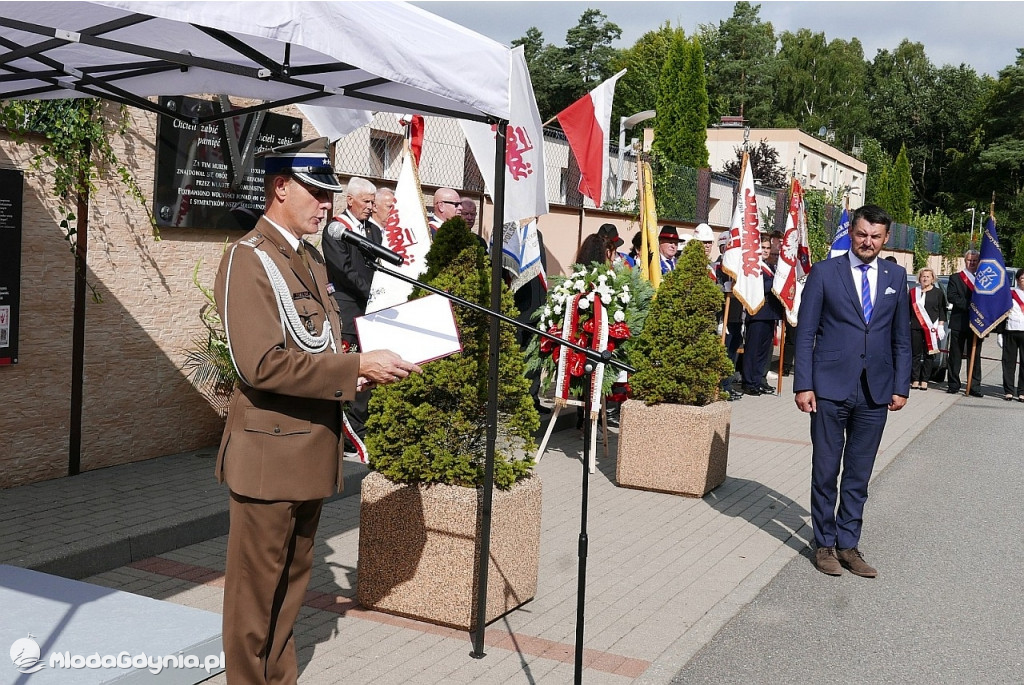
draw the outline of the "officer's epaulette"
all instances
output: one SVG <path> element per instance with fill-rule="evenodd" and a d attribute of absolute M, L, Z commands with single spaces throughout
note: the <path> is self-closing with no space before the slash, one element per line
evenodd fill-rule
<path fill-rule="evenodd" d="M 265 240 L 265 238 L 262 233 L 256 233 L 250 237 L 239 241 L 239 244 L 242 245 L 253 248 L 256 248 L 261 243 Z"/>

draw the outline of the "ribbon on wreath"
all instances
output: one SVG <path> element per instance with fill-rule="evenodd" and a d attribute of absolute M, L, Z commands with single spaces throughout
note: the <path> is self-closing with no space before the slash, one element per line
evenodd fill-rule
<path fill-rule="evenodd" d="M 557 362 L 554 393 L 556 405 L 564 406 L 570 398 L 570 386 L 573 377 L 583 376 L 586 359 L 584 355 L 563 345 L 556 352 Z M 595 295 L 592 302 L 593 309 L 592 316 L 585 326 L 586 330 L 592 328 L 589 347 L 600 352 L 608 349 L 609 337 L 609 330 L 606 311 L 599 296 Z M 586 344 L 586 337 L 580 327 L 580 302 L 587 297 L 582 294 L 576 294 L 570 301 L 561 332 L 563 338 L 577 344 Z M 591 376 L 591 401 L 589 410 L 594 417 L 600 409 L 605 364 L 597 364 Z"/>

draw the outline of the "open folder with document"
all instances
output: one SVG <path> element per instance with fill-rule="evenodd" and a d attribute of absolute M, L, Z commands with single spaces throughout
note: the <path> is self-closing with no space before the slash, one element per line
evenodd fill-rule
<path fill-rule="evenodd" d="M 371 351 L 381 349 L 390 349 L 404 359 L 420 365 L 462 351 L 451 303 L 444 296 L 434 294 L 355 318 L 360 351 Z"/>

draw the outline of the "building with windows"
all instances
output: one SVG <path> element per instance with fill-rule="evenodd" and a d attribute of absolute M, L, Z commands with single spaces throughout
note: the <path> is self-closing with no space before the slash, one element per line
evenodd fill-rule
<path fill-rule="evenodd" d="M 750 129 L 727 124 L 707 129 L 707 145 L 711 169 L 721 171 L 726 163 L 736 158 L 737 151 L 743 144 L 745 134 L 752 146 L 764 140 L 778 152 L 779 161 L 791 175 L 795 175 L 805 189 L 823 190 L 839 203 L 848 195 L 850 207 L 860 206 L 864 202 L 867 164 L 831 145 L 825 140 L 812 136 L 798 129 Z"/>

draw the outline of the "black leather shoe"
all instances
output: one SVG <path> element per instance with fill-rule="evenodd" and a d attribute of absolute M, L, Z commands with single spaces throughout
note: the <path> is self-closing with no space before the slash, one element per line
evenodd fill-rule
<path fill-rule="evenodd" d="M 949 394 L 957 394 L 960 392 L 959 388 L 947 388 L 946 393 Z"/>
<path fill-rule="evenodd" d="M 759 388 L 744 387 L 743 394 L 748 395 L 755 396 L 759 396 L 763 394 Z"/>
<path fill-rule="evenodd" d="M 975 397 L 980 398 L 985 396 L 979 391 L 975 390 L 970 390 L 968 394 L 972 397 Z"/>
<path fill-rule="evenodd" d="M 775 393 L 775 388 L 770 386 L 762 386 L 758 389 L 761 391 L 761 394 L 774 395 Z"/>
<path fill-rule="evenodd" d="M 743 393 L 733 390 L 729 390 L 729 401 L 737 401 L 743 399 Z"/>

